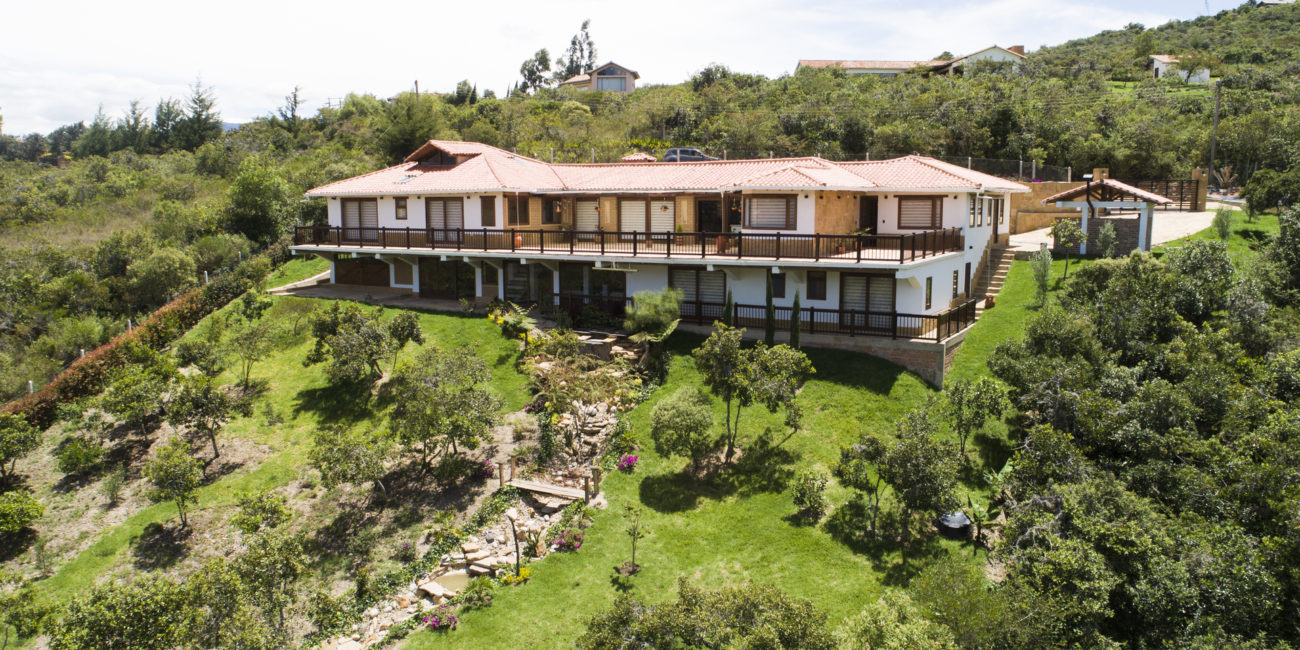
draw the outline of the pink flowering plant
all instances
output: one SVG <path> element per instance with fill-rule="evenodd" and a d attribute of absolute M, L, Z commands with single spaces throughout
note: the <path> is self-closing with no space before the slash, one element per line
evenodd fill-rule
<path fill-rule="evenodd" d="M 580 529 L 568 528 L 555 535 L 552 539 L 552 542 L 559 551 L 576 551 L 581 548 L 586 531 Z"/>
<path fill-rule="evenodd" d="M 447 605 L 439 605 L 433 612 L 422 619 L 425 624 L 432 630 L 437 631 L 445 631 L 454 630 L 458 624 L 458 618 Z"/>
<path fill-rule="evenodd" d="M 626 455 L 619 458 L 617 465 L 617 469 L 621 471 L 629 473 L 633 472 L 639 459 L 638 456 L 632 455 Z"/>
<path fill-rule="evenodd" d="M 492 477 L 496 470 L 496 464 L 490 459 L 488 460 L 484 460 L 482 464 L 482 477 L 486 479 Z"/>

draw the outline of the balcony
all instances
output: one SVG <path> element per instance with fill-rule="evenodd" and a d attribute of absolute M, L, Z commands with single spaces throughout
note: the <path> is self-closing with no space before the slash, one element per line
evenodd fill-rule
<path fill-rule="evenodd" d="M 849 263 L 880 262 L 901 264 L 964 250 L 965 240 L 959 228 L 886 235 L 851 235 L 764 233 L 701 233 L 630 231 L 584 231 L 557 229 L 451 229 L 317 226 L 302 226 L 295 229 L 294 246 L 301 247 L 427 251 L 449 251 L 487 254 L 638 257 L 664 259 L 741 260 L 834 262 Z"/>

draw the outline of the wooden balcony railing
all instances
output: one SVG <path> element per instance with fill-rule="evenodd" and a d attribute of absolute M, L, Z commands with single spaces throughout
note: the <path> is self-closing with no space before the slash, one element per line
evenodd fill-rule
<path fill-rule="evenodd" d="M 555 254 L 606 255 L 665 258 L 758 258 L 778 260 L 907 262 L 963 250 L 965 237 L 958 228 L 891 235 L 843 235 L 767 233 L 686 233 L 680 232 L 487 229 L 433 229 L 372 227 L 302 226 L 295 229 L 294 244 L 338 247 Z"/>
<path fill-rule="evenodd" d="M 976 314 L 976 300 L 969 301 L 938 314 L 914 314 L 805 307 L 800 309 L 800 326 L 802 332 L 855 336 L 874 336 L 894 338 L 914 338 L 943 341 L 974 323 Z M 560 308 L 576 319 L 585 306 L 590 304 L 620 316 L 624 307 L 631 302 L 631 298 L 586 295 L 574 293 L 562 293 L 559 297 Z M 705 301 L 684 301 L 679 308 L 683 322 L 706 325 L 722 319 L 726 308 L 724 303 Z M 738 327 L 757 329 L 765 327 L 766 306 L 761 305 L 735 304 L 732 322 Z M 773 307 L 777 331 L 789 331 L 792 311 L 791 307 Z"/>

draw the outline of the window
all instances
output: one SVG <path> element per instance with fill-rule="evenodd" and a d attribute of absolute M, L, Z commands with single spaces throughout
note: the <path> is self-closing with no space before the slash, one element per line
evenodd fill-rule
<path fill-rule="evenodd" d="M 925 294 L 925 309 L 929 311 L 932 307 L 933 276 L 931 276 L 926 278 Z"/>
<path fill-rule="evenodd" d="M 825 300 L 827 291 L 827 277 L 825 271 L 807 271 L 807 286 L 808 298 L 811 300 Z"/>
<path fill-rule="evenodd" d="M 626 77 L 597 77 L 597 90 L 608 91 L 622 92 L 626 91 Z"/>
<path fill-rule="evenodd" d="M 506 198 L 507 206 L 507 224 L 513 226 L 529 224 L 529 196 L 525 194 L 517 194 Z"/>
<path fill-rule="evenodd" d="M 561 221 L 561 202 L 556 199 L 549 199 L 542 202 L 542 217 L 541 222 L 544 224 L 559 224 Z"/>
<path fill-rule="evenodd" d="M 453 166 L 458 163 L 455 157 L 440 150 L 436 150 L 418 162 L 421 164 L 428 165 L 449 166 Z"/>
<path fill-rule="evenodd" d="M 987 199 L 981 198 L 977 200 L 977 225 L 981 227 L 984 226 L 985 207 Z"/>
<path fill-rule="evenodd" d="M 1005 225 L 1006 221 L 1005 208 L 1005 199 L 999 199 L 995 200 L 995 205 L 996 209 L 995 213 L 998 219 L 998 223 Z"/>
<path fill-rule="evenodd" d="M 969 226 L 973 228 L 976 226 L 976 203 L 978 199 L 974 195 L 970 195 L 969 200 Z"/>
<path fill-rule="evenodd" d="M 480 198 L 481 204 L 481 222 L 483 227 L 496 227 L 496 222 L 495 197 L 491 196 L 484 196 Z"/>
<path fill-rule="evenodd" d="M 426 227 L 438 230 L 458 230 L 464 228 L 463 211 L 463 200 L 459 198 L 426 198 Z"/>
<path fill-rule="evenodd" d="M 931 196 L 921 197 L 899 197 L 898 228 L 903 229 L 917 230 L 936 229 L 940 228 L 942 221 L 942 197 Z"/>
<path fill-rule="evenodd" d="M 745 197 L 745 224 L 746 228 L 765 229 L 791 229 L 795 227 L 795 196 L 761 196 Z"/>
<path fill-rule="evenodd" d="M 404 198 L 395 198 L 395 218 L 398 220 L 406 220 L 408 216 L 407 209 L 407 199 L 403 197 Z"/>
<path fill-rule="evenodd" d="M 769 276 L 771 280 L 772 288 L 772 293 L 774 298 L 786 298 L 786 274 L 782 273 L 778 274 L 769 271 Z"/>
<path fill-rule="evenodd" d="M 959 296 L 959 274 L 958 270 L 953 272 L 952 289 L 952 298 L 955 299 Z"/>
<path fill-rule="evenodd" d="M 488 264 L 482 264 L 482 283 L 485 285 L 496 285 L 498 282 L 498 269 Z"/>

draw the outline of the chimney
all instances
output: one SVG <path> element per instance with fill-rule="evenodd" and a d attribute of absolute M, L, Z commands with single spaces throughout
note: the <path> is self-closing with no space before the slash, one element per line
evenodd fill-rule
<path fill-rule="evenodd" d="M 1024 56 L 1025 54 L 1024 45 L 1015 45 L 1006 48 L 1011 52 Z"/>

